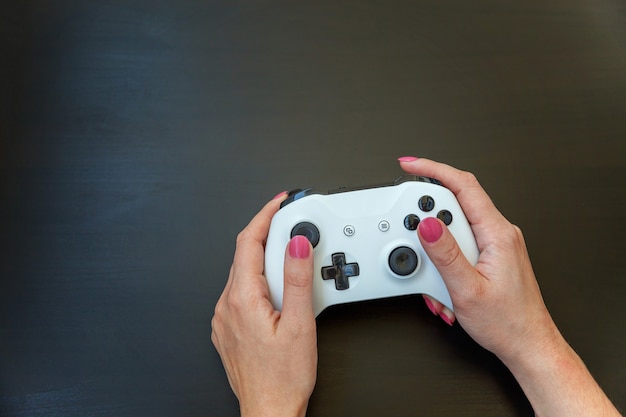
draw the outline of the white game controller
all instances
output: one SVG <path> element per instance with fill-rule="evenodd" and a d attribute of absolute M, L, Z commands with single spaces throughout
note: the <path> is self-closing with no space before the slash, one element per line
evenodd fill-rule
<path fill-rule="evenodd" d="M 412 294 L 426 294 L 436 299 L 453 311 L 453 304 L 441 276 L 426 254 L 419 241 L 416 229 L 421 219 L 436 216 L 447 225 L 468 261 L 475 265 L 478 259 L 479 251 L 469 224 L 454 195 L 437 180 L 418 176 L 404 176 L 390 184 L 351 189 L 344 188 L 323 193 L 311 189 L 291 191 L 272 221 L 266 246 L 265 273 L 273 306 L 278 310 L 282 309 L 284 278 L 283 266 L 286 247 L 294 235 L 305 235 L 314 247 L 313 307 L 315 316 L 332 305 Z"/>

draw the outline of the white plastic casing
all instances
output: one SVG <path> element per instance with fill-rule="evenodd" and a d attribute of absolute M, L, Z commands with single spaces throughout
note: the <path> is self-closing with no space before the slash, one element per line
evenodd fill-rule
<path fill-rule="evenodd" d="M 284 278 L 283 268 L 286 248 L 290 240 L 293 227 L 302 222 L 311 222 L 319 228 L 320 240 L 314 251 L 313 303 L 315 317 L 330 305 L 412 294 L 428 294 L 452 310 L 453 305 L 443 280 L 421 246 L 416 230 L 408 230 L 403 223 L 407 215 L 415 214 L 422 220 L 427 217 L 434 217 L 442 210 L 448 210 L 452 215 L 452 222 L 448 227 L 469 262 L 475 266 L 479 252 L 471 229 L 454 195 L 443 186 L 426 182 L 409 181 L 395 185 L 329 194 L 312 194 L 294 201 L 281 208 L 273 218 L 266 246 L 265 269 L 272 304 L 278 310 L 282 309 Z M 349 289 L 337 290 L 333 279 L 326 280 L 322 279 L 322 267 L 332 265 L 331 256 L 335 253 L 345 253 L 347 263 L 358 263 L 359 275 L 348 278 Z M 413 249 L 418 256 L 419 262 L 417 269 L 410 275 L 401 277 L 393 273 L 389 266 L 389 255 L 396 247 L 405 246 Z M 419 208 L 418 202 L 421 196 L 431 196 L 436 204 L 430 212 L 424 212 Z M 353 228 L 353 234 L 346 233 L 346 228 Z"/>

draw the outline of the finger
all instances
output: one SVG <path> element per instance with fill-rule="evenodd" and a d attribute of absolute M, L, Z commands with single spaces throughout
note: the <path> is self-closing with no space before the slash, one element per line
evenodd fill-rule
<path fill-rule="evenodd" d="M 400 158 L 401 167 L 409 174 L 420 175 L 438 179 L 455 195 L 477 238 L 480 249 L 487 243 L 482 240 L 495 235 L 492 233 L 482 233 L 488 231 L 499 230 L 500 227 L 504 227 L 508 222 L 495 206 L 474 175 L 468 172 L 462 171 L 448 165 L 423 158 Z"/>
<path fill-rule="evenodd" d="M 422 220 L 418 227 L 418 236 L 426 253 L 442 277 L 450 294 L 455 310 L 462 304 L 463 297 L 477 292 L 482 284 L 482 278 L 470 262 L 466 259 L 453 236 L 440 219 L 429 217 Z M 451 310 L 440 309 L 436 311 L 444 319 L 452 320 Z"/>
<path fill-rule="evenodd" d="M 455 314 L 441 303 L 435 299 L 428 295 L 422 294 L 423 298 L 429 310 L 435 315 L 441 317 L 442 320 L 449 325 L 451 325 L 455 322 L 456 318 Z"/>
<path fill-rule="evenodd" d="M 312 300 L 313 284 L 313 250 L 311 245 L 307 238 L 303 236 L 295 236 L 289 243 L 285 254 L 284 277 L 283 306 L 281 316 L 281 321 L 285 321 L 300 325 L 308 321 L 314 321 L 313 304 Z"/>
<path fill-rule="evenodd" d="M 280 204 L 285 198 L 287 194 L 283 191 L 267 203 L 238 235 L 234 258 L 222 297 L 232 301 L 236 300 L 240 303 L 247 303 L 251 299 L 258 299 L 258 294 L 267 299 L 269 292 L 266 281 L 263 274 L 265 257 L 264 249 L 272 218 L 280 208 Z M 239 276 L 247 277 L 247 279 L 234 279 Z"/>
<path fill-rule="evenodd" d="M 245 228 L 241 231 L 237 237 L 236 248 L 234 256 L 233 265 L 227 285 L 229 288 L 234 276 L 249 276 L 251 275 L 258 276 L 263 274 L 264 266 L 264 250 L 265 242 L 269 233 L 270 224 L 273 217 L 279 209 L 281 203 L 287 195 L 283 192 L 278 195 L 264 206 L 253 218 Z"/>
<path fill-rule="evenodd" d="M 456 318 L 454 313 L 451 310 L 444 306 L 442 310 L 439 314 L 439 315 L 444 322 L 450 326 L 454 324 Z"/>
<path fill-rule="evenodd" d="M 437 300 L 428 295 L 424 294 L 422 294 L 423 300 L 424 298 L 425 303 L 428 308 L 434 315 L 438 316 L 439 314 L 442 310 L 444 306 Z"/>
<path fill-rule="evenodd" d="M 438 179 L 450 190 L 457 196 L 457 199 L 470 198 L 464 196 L 469 195 L 473 197 L 479 196 L 483 204 L 488 202 L 492 204 L 490 199 L 486 193 L 482 188 L 473 174 L 460 170 L 449 165 L 424 158 L 406 159 L 401 157 L 400 162 L 401 167 L 408 173 L 416 175 L 420 175 Z"/>

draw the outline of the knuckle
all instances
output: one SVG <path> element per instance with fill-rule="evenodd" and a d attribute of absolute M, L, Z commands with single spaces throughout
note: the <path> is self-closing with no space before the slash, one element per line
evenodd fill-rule
<path fill-rule="evenodd" d="M 301 299 L 305 297 L 309 294 L 311 290 L 309 288 L 310 280 L 305 273 L 293 272 L 285 275 L 285 281 L 284 294 L 289 297 L 293 297 L 297 299 Z"/>
<path fill-rule="evenodd" d="M 522 242 L 524 241 L 524 236 L 522 231 L 521 228 L 516 225 L 513 224 L 512 226 L 513 232 L 514 235 L 516 240 Z"/>
<path fill-rule="evenodd" d="M 220 323 L 222 322 L 224 317 L 227 315 L 225 311 L 225 307 L 222 299 L 220 299 L 216 305 L 215 309 L 214 310 L 214 314 L 211 321 L 211 326 L 213 330 L 214 330 L 219 327 Z"/>
<path fill-rule="evenodd" d="M 439 267 L 443 268 L 448 269 L 455 265 L 459 259 L 461 255 L 460 249 L 456 245 L 450 244 L 442 248 L 433 256 L 433 260 Z"/>
<path fill-rule="evenodd" d="M 290 271 L 286 276 L 288 282 L 291 287 L 300 288 L 308 288 L 310 281 L 309 274 L 302 271 Z"/>
<path fill-rule="evenodd" d="M 246 307 L 246 302 L 243 297 L 238 292 L 232 291 L 228 295 L 226 301 L 229 310 L 233 310 L 238 311 Z M 224 313 L 226 313 L 226 305 L 224 308 Z"/>
<path fill-rule="evenodd" d="M 218 351 L 218 354 L 220 351 L 220 345 L 219 340 L 215 332 L 212 332 L 211 336 L 211 340 L 213 344 Z"/>
<path fill-rule="evenodd" d="M 211 338 L 215 345 L 215 343 L 217 339 L 217 334 L 219 330 L 219 325 L 217 320 L 216 317 L 212 317 L 214 318 L 211 321 Z"/>
<path fill-rule="evenodd" d="M 217 311 L 211 320 L 211 340 L 215 347 L 219 348 L 220 344 L 220 335 L 223 335 L 224 331 L 224 322 L 223 317 L 221 311 Z"/>
<path fill-rule="evenodd" d="M 239 246 L 243 243 L 250 239 L 250 232 L 247 230 L 249 229 L 243 229 L 243 230 L 239 232 L 236 238 L 236 245 Z"/>
<path fill-rule="evenodd" d="M 461 177 L 462 182 L 468 185 L 469 186 L 475 186 L 479 184 L 477 177 L 472 172 L 466 171 L 461 171 L 460 175 Z"/>
<path fill-rule="evenodd" d="M 503 232 L 504 240 L 505 244 L 508 249 L 517 251 L 525 247 L 525 240 L 521 228 L 511 223 L 509 227 L 504 234 Z"/>

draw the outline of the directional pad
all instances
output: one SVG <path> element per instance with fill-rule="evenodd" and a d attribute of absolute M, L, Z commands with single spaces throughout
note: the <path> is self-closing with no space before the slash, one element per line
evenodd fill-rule
<path fill-rule="evenodd" d="M 359 267 L 358 263 L 346 263 L 346 257 L 344 253 L 335 253 L 331 255 L 332 265 L 324 267 L 321 270 L 323 279 L 326 280 L 335 279 L 335 286 L 337 290 L 345 290 L 349 288 L 349 282 L 348 277 L 359 276 Z"/>

